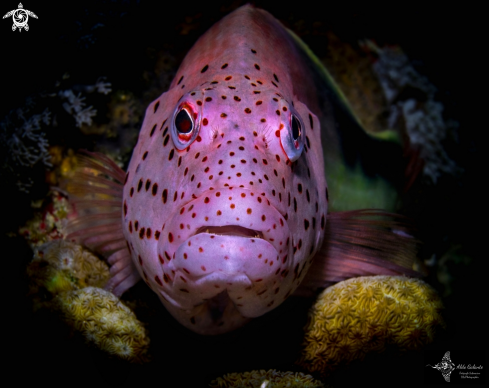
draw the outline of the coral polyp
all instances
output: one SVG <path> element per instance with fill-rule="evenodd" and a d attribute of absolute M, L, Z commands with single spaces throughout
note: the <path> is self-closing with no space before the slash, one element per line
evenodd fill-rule
<path fill-rule="evenodd" d="M 50 300 L 60 292 L 70 291 L 80 289 L 88 286 L 103 287 L 110 277 L 109 270 L 107 264 L 79 245 L 63 240 L 54 240 L 36 248 L 32 262 L 27 266 L 27 274 L 31 280 L 29 293 L 33 299 L 35 309 L 48 305 Z"/>
<path fill-rule="evenodd" d="M 33 309 L 46 308 L 57 311 L 68 324 L 72 328 L 83 336 L 86 342 L 113 356 L 134 362 L 141 362 L 147 359 L 146 354 L 149 343 L 144 327 L 131 310 L 127 307 L 113 294 L 103 289 L 110 275 L 107 264 L 79 245 L 62 240 L 55 240 L 40 246 L 36 249 L 33 261 L 28 266 L 27 273 L 30 278 L 30 294 L 33 300 Z"/>
<path fill-rule="evenodd" d="M 310 311 L 303 346 L 302 354 L 298 363 L 310 372 L 319 372 L 326 375 L 338 367 L 351 361 L 364 358 L 367 353 L 384 351 L 388 345 L 396 347 L 401 351 L 419 349 L 433 341 L 436 330 L 445 324 L 439 312 L 443 307 L 440 299 L 434 290 L 421 280 L 394 276 L 356 277 L 339 283 L 323 291 Z"/>
<path fill-rule="evenodd" d="M 141 362 L 147 359 L 146 353 L 149 343 L 145 328 L 130 309 L 126 306 L 112 293 L 96 287 L 88 287 L 81 289 L 60 293 L 55 299 L 56 307 L 61 311 L 65 321 L 77 331 L 81 333 L 86 341 L 112 356 L 135 362 Z"/>

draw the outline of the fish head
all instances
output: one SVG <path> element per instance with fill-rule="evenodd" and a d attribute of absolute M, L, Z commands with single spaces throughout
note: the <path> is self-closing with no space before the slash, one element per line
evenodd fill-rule
<path fill-rule="evenodd" d="M 323 240 L 327 209 L 327 191 L 318 117 L 295 96 L 283 73 L 257 69 L 257 64 L 234 71 L 224 63 L 206 65 L 190 63 L 187 57 L 182 65 L 185 75 L 174 80 L 169 90 L 148 107 L 137 145 L 133 153 L 124 190 L 123 230 L 136 266 L 145 282 L 153 289 L 169 312 L 185 327 L 202 334 L 220 334 L 240 327 L 250 319 L 260 316 L 279 306 L 300 284 Z"/>

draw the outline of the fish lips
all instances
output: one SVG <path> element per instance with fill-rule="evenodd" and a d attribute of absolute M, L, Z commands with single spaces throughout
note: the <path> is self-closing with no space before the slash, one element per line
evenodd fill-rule
<path fill-rule="evenodd" d="M 291 254 L 289 243 L 290 230 L 284 218 L 265 197 L 246 189 L 225 189 L 209 191 L 190 202 L 174 216 L 171 222 L 175 229 L 173 242 L 165 241 L 161 248 L 173 259 L 164 264 L 174 275 L 171 284 L 165 284 L 162 291 L 175 307 L 189 311 L 212 300 L 217 295 L 226 292 L 240 314 L 245 317 L 257 317 L 278 306 L 284 299 L 289 290 L 285 280 L 292 264 L 288 258 Z"/>

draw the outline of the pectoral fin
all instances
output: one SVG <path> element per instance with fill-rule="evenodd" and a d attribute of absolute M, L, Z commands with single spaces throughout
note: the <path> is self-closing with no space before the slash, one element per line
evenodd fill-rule
<path fill-rule="evenodd" d="M 324 288 L 330 285 L 353 277 L 381 275 L 396 276 L 402 275 L 416 277 L 422 276 L 422 274 L 413 269 L 416 259 L 418 241 L 411 235 L 412 229 L 407 219 L 399 215 L 371 209 L 329 213 L 325 234 L 325 241 L 321 249 L 316 255 L 310 269 L 298 290 L 298 294 L 306 295 L 319 288 Z"/>
<path fill-rule="evenodd" d="M 77 160 L 78 164 L 72 176 L 66 179 L 63 185 L 69 196 L 69 201 L 73 208 L 74 212 L 66 228 L 67 232 L 66 239 L 84 245 L 105 257 L 110 266 L 111 279 L 106 284 L 105 288 L 117 296 L 121 295 L 141 279 L 132 261 L 130 251 L 122 231 L 122 194 L 125 172 L 105 155 L 85 151 L 85 155 L 78 155 Z"/>

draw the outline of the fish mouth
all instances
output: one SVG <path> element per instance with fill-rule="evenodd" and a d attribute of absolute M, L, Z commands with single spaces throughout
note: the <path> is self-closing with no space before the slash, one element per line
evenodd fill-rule
<path fill-rule="evenodd" d="M 228 225 L 224 226 L 203 226 L 197 229 L 194 235 L 205 233 L 208 234 L 223 236 L 235 236 L 249 238 L 255 238 L 264 239 L 264 236 L 262 232 L 237 225 Z"/>

